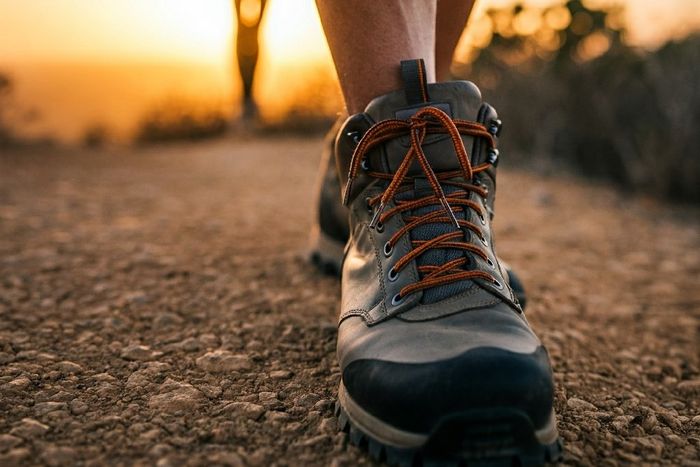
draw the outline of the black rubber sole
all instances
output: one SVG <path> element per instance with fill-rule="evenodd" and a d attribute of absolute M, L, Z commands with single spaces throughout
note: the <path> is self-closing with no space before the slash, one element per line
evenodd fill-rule
<path fill-rule="evenodd" d="M 340 430 L 347 433 L 350 443 L 368 452 L 371 458 L 378 462 L 394 467 L 435 467 L 439 466 L 450 467 L 533 467 L 557 462 L 562 458 L 563 450 L 561 441 L 558 437 L 554 443 L 543 445 L 537 441 L 532 426 L 526 417 L 517 412 L 492 411 L 486 415 L 482 412 L 476 416 L 456 416 L 442 421 L 423 446 L 415 448 L 402 448 L 382 443 L 360 429 L 350 418 L 341 404 L 337 402 L 335 408 Z"/>

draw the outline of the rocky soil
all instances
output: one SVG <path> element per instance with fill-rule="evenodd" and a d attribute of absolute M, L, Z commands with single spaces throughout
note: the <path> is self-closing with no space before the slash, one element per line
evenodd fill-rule
<path fill-rule="evenodd" d="M 334 352 L 339 287 L 334 279 L 321 276 L 302 259 L 312 215 L 314 173 L 321 147 L 319 140 L 277 139 L 91 153 L 0 153 L 0 465 L 347 465 L 370 464 L 366 457 L 337 432 L 332 407 L 339 378 Z M 500 177 L 497 223 L 499 251 L 520 273 L 530 293 L 528 316 L 552 354 L 557 383 L 556 404 L 568 465 L 658 464 L 700 466 L 700 211 L 623 195 L 599 186 L 506 171 Z"/>

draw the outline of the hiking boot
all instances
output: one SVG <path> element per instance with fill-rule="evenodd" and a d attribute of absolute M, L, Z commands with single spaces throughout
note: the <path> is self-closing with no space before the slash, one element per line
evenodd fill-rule
<path fill-rule="evenodd" d="M 325 137 L 319 170 L 319 178 L 317 182 L 316 215 L 316 222 L 312 228 L 309 245 L 309 259 L 317 268 L 325 274 L 339 276 L 342 266 L 344 248 L 349 239 L 348 209 L 342 204 L 340 182 L 335 160 L 335 142 L 341 127 L 345 120 L 344 117 L 337 120 Z M 500 264 L 506 270 L 506 279 L 523 309 L 525 309 L 527 299 L 524 287 L 518 276 L 507 263 L 499 259 Z"/>
<path fill-rule="evenodd" d="M 335 160 L 335 143 L 339 130 L 347 117 L 341 117 L 334 124 L 324 138 L 323 147 L 316 185 L 315 216 L 315 222 L 312 226 L 309 242 L 309 260 L 324 274 L 339 276 L 342 264 L 344 248 L 349 238 L 348 209 L 342 204 L 340 183 Z"/>
<path fill-rule="evenodd" d="M 342 296 L 337 348 L 341 377 L 337 414 L 352 443 L 367 447 L 373 457 L 393 465 L 537 465 L 558 459 L 561 451 L 553 408 L 554 388 L 548 354 L 529 326 L 495 255 L 491 222 L 494 202 L 499 122 L 495 109 L 482 102 L 478 88 L 466 81 L 426 85 L 422 59 L 401 63 L 405 89 L 374 98 L 363 113 L 351 116 L 343 125 L 336 141 L 336 156 L 344 188 L 343 199 L 349 210 L 349 239 L 342 270 Z"/>

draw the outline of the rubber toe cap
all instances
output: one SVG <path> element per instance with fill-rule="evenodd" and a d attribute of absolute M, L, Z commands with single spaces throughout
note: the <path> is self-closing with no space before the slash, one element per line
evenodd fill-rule
<path fill-rule="evenodd" d="M 397 428 L 416 433 L 429 433 L 443 417 L 471 410 L 513 408 L 527 414 L 536 428 L 544 426 L 549 419 L 552 410 L 553 396 L 552 375 L 547 353 L 540 345 L 534 353 L 525 354 L 492 347 L 478 347 L 446 360 L 417 363 L 404 363 L 370 359 L 353 360 L 342 372 L 343 382 L 349 395 L 360 407 L 381 420 Z"/>

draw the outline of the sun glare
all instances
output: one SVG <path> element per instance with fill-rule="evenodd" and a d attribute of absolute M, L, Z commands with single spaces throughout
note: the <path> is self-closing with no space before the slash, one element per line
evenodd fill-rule
<path fill-rule="evenodd" d="M 177 37 L 177 47 L 182 54 L 194 58 L 205 58 L 215 60 L 219 60 L 227 54 L 233 26 L 233 15 L 230 0 L 209 0 L 196 2 L 163 0 L 159 2 L 141 0 L 138 4 L 140 9 L 149 10 L 134 15 L 155 19 L 156 28 L 161 31 L 163 36 Z"/>
<path fill-rule="evenodd" d="M 321 25 L 313 0 L 272 0 L 267 10 L 263 26 L 263 47 L 276 61 L 285 62 L 312 62 L 328 57 L 328 51 Z"/>
<path fill-rule="evenodd" d="M 21 3 L 10 0 L 0 0 L 0 57 L 13 61 L 62 60 L 141 61 L 145 60 L 222 62 L 228 52 L 233 24 L 231 0 L 103 0 L 99 1 L 63 0 L 53 2 L 32 0 Z"/>

